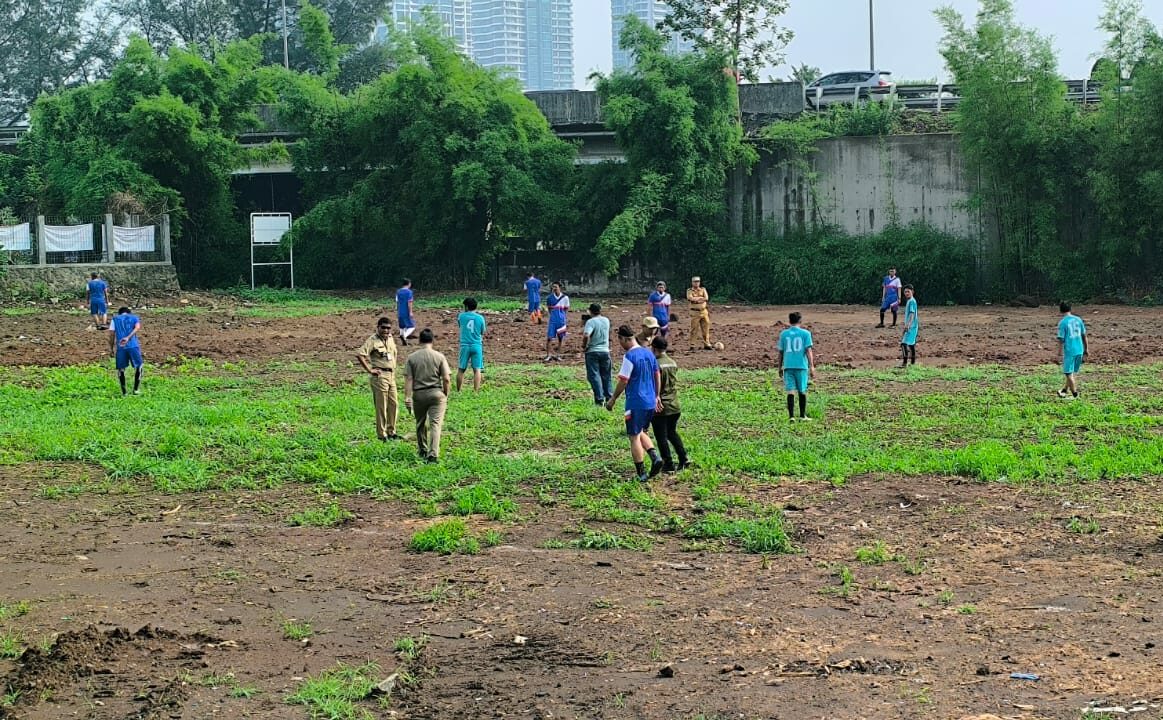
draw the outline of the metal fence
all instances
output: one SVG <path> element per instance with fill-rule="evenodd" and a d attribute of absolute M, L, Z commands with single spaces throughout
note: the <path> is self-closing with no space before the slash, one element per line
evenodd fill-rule
<path fill-rule="evenodd" d="M 164 215 L 146 222 L 136 217 L 127 218 L 124 225 L 115 225 L 111 214 L 102 217 L 46 216 L 25 219 L 20 225 L 0 228 L 0 238 L 6 238 L 19 247 L 0 247 L 0 263 L 15 265 L 82 265 L 128 263 L 144 263 L 167 264 L 171 263 L 170 230 L 169 215 Z M 22 224 L 28 225 L 27 236 L 23 231 Z"/>
<path fill-rule="evenodd" d="M 808 110 L 820 109 L 829 105 L 857 103 L 882 100 L 894 102 L 909 109 L 928 110 L 940 112 L 954 109 L 961 100 L 958 85 L 937 83 L 926 85 L 892 85 L 881 87 L 835 88 L 816 88 L 805 91 L 805 105 Z M 1073 103 L 1083 105 L 1098 104 L 1101 100 L 1102 83 L 1092 80 L 1066 80 L 1066 100 Z"/>

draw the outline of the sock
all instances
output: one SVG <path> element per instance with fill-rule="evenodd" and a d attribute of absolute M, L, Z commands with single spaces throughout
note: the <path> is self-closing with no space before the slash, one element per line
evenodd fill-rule
<path fill-rule="evenodd" d="M 902 362 L 902 365 L 907 364 L 908 356 L 908 351 L 907 346 L 903 343 L 901 343 L 900 348 L 900 354 Z"/>
<path fill-rule="evenodd" d="M 643 462 L 635 462 L 636 473 L 640 476 L 646 474 L 645 466 Z"/>
<path fill-rule="evenodd" d="M 123 395 L 127 394 L 126 393 L 126 380 L 125 376 L 124 371 L 119 371 L 118 376 L 121 389 Z"/>
<path fill-rule="evenodd" d="M 915 365 L 916 359 L 916 346 L 914 345 L 909 346 L 911 359 L 911 363 Z"/>
<path fill-rule="evenodd" d="M 898 311 L 894 309 L 892 312 L 893 321 L 892 324 L 895 325 L 897 324 L 898 315 Z"/>
<path fill-rule="evenodd" d="M 885 315 L 885 311 L 881 309 L 880 314 L 880 324 L 884 324 Z"/>
<path fill-rule="evenodd" d="M 795 402 L 795 397 L 791 394 L 787 394 L 787 407 L 789 418 L 794 418 Z"/>
<path fill-rule="evenodd" d="M 799 400 L 799 404 L 800 416 L 801 418 L 806 416 L 807 395 L 801 392 L 798 396 Z"/>
<path fill-rule="evenodd" d="M 134 392 L 139 391 L 142 374 L 142 369 L 140 368 L 135 369 L 134 382 Z"/>
<path fill-rule="evenodd" d="M 647 451 L 647 453 L 653 463 L 657 463 L 662 461 L 662 459 L 657 449 L 658 448 L 652 448 Z"/>

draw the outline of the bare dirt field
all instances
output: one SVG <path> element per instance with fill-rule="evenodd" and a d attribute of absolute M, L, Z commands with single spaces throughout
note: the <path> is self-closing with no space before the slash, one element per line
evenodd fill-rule
<path fill-rule="evenodd" d="M 306 708 L 285 702 L 305 678 L 342 663 L 377 662 L 382 678 L 401 667 L 418 682 L 397 685 L 391 703 L 361 702 L 370 717 L 699 720 L 738 718 L 1121 718 L 1084 708 L 1120 708 L 1140 718 L 1163 718 L 1163 545 L 1160 534 L 1163 489 L 1156 480 L 1020 486 L 931 477 L 857 477 L 836 488 L 826 483 L 743 484 L 721 488 L 783 506 L 800 552 L 776 556 L 694 550 L 675 537 L 661 540 L 648 552 L 545 549 L 544 543 L 581 520 L 581 510 L 519 498 L 518 524 L 470 520 L 477 530 L 504 526 L 504 544 L 475 556 L 410 553 L 407 538 L 428 522 L 404 504 L 356 495 L 342 498 L 355 520 L 331 529 L 287 527 L 286 516 L 319 498 L 309 486 L 172 495 L 148 490 L 44 497 L 45 486 L 100 485 L 105 471 L 84 462 L 0 464 L 0 613 L 30 648 L 20 659 L 0 659 L 0 719 L 307 718 Z M 140 301 L 146 361 L 183 356 L 225 361 L 345 361 L 374 324 L 374 311 L 305 318 L 256 318 L 207 295 L 184 296 L 198 311 L 154 312 L 149 306 L 179 307 L 177 297 Z M 1054 362 L 1056 308 L 923 308 L 920 362 L 950 366 L 981 362 L 1032 365 Z M 0 318 L 0 365 L 81 365 L 106 359 L 104 339 L 85 328 L 87 317 L 40 308 Z M 815 336 L 822 364 L 885 368 L 896 358 L 896 331 L 875 329 L 875 308 L 812 306 L 800 309 Z M 1163 358 L 1163 310 L 1097 306 L 1077 309 L 1089 325 L 1094 364 L 1145 362 Z M 680 351 L 682 366 L 771 367 L 776 323 L 790 308 L 718 307 L 712 316 L 726 352 Z M 539 361 L 544 330 L 515 316 L 494 315 L 486 350 L 490 363 Z M 691 511 L 689 482 L 664 475 L 653 488 L 675 513 Z M 440 329 L 445 348 L 456 345 L 452 313 L 421 310 L 418 323 Z M 607 310 L 616 323 L 640 317 L 644 308 L 613 303 Z M 309 622 L 314 632 L 305 642 L 284 637 L 288 621 Z M 415 658 L 395 653 L 397 639 L 428 638 Z M 864 564 L 853 557 L 881 539 L 888 556 Z M 1068 529 L 1077 517 L 1096 520 L 1098 533 Z M 581 363 L 576 337 L 568 362 Z M 687 344 L 684 315 L 676 344 Z M 19 613 L 10 603 L 31 600 Z"/>

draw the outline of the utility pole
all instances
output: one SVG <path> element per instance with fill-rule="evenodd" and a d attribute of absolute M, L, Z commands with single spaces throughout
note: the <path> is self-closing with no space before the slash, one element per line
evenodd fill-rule
<path fill-rule="evenodd" d="M 282 14 L 283 46 L 284 54 L 284 67 L 289 70 L 289 56 L 288 33 L 288 22 L 287 15 L 286 0 L 282 0 L 282 6 L 281 4 Z"/>
<path fill-rule="evenodd" d="M 870 71 L 876 71 L 875 56 L 874 31 L 874 0 L 869 0 L 869 35 Z"/>

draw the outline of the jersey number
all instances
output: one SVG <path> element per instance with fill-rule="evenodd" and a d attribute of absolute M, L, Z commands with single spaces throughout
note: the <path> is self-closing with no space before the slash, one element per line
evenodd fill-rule
<path fill-rule="evenodd" d="M 804 344 L 802 338 L 792 338 L 786 341 L 787 346 L 788 346 L 786 351 L 794 352 L 798 353 L 804 351 Z"/>

